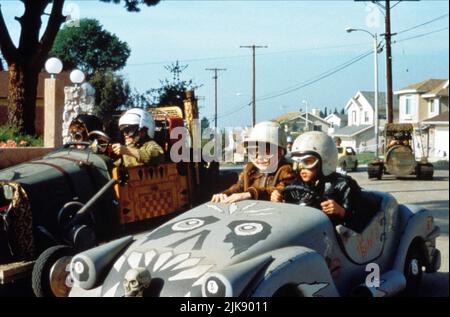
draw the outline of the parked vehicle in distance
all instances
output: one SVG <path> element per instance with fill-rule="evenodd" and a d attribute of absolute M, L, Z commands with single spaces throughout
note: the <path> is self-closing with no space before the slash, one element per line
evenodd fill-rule
<path fill-rule="evenodd" d="M 337 146 L 338 154 L 338 167 L 345 171 L 351 170 L 353 171 L 357 171 L 358 163 L 356 153 L 352 147 L 346 146 Z"/>
<path fill-rule="evenodd" d="M 385 127 L 385 132 L 384 159 L 376 159 L 368 164 L 368 177 L 371 178 L 381 179 L 383 174 L 389 174 L 398 177 L 403 177 L 411 175 L 416 175 L 417 179 L 429 180 L 433 179 L 434 169 L 433 164 L 429 163 L 426 157 L 422 156 L 420 161 L 416 161 L 416 153 L 414 152 L 413 135 L 414 130 L 412 124 L 388 123 Z"/>

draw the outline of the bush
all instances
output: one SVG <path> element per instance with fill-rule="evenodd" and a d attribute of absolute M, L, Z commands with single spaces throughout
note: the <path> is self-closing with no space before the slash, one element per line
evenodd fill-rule
<path fill-rule="evenodd" d="M 357 153 L 358 164 L 367 164 L 371 162 L 376 159 L 375 154 L 376 153 L 370 152 L 360 152 L 362 153 Z"/>
<path fill-rule="evenodd" d="M 43 141 L 42 137 L 39 137 L 27 135 L 20 135 L 14 127 L 6 126 L 8 125 L 0 126 L 0 147 L 30 147 L 43 146 Z"/>

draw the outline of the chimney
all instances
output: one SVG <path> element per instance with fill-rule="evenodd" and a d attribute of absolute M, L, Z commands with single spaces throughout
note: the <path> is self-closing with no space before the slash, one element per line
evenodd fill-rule
<path fill-rule="evenodd" d="M 315 108 L 314 107 L 311 111 L 312 114 L 316 116 L 320 117 L 320 109 Z"/>

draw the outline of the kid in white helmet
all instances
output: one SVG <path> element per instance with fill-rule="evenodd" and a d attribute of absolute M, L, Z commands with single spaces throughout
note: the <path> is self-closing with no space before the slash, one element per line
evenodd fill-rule
<path fill-rule="evenodd" d="M 163 149 L 154 141 L 151 139 L 154 137 L 155 125 L 154 119 L 150 113 L 142 109 L 135 108 L 127 111 L 123 114 L 119 120 L 119 129 L 124 137 L 125 145 L 119 143 L 113 144 L 112 149 L 116 155 L 122 155 L 123 164 L 127 167 L 148 164 L 157 164 L 162 162 L 164 157 Z M 120 164 L 120 160 L 115 163 Z"/>
<path fill-rule="evenodd" d="M 221 193 L 212 196 L 212 202 L 232 203 L 238 201 L 248 199 L 270 200 L 270 194 L 276 189 L 282 189 L 287 184 L 293 181 L 294 177 L 290 164 L 284 158 L 286 151 L 286 137 L 284 133 L 277 122 L 265 121 L 257 124 L 253 127 L 249 137 L 245 141 L 250 162 L 245 166 L 243 171 L 240 175 L 237 183 Z"/>
<path fill-rule="evenodd" d="M 323 132 L 313 131 L 302 134 L 294 141 L 292 151 L 289 156 L 293 163 L 293 168 L 297 173 L 297 180 L 283 190 L 285 191 L 274 191 L 271 196 L 271 201 L 278 202 L 284 201 L 292 203 L 297 203 L 301 205 L 306 205 L 320 209 L 329 216 L 334 224 L 343 223 L 349 225 L 356 229 L 368 220 L 364 217 L 370 213 L 362 214 L 356 211 L 365 204 L 362 200 L 361 187 L 350 177 L 336 172 L 337 162 L 337 150 L 336 145 L 332 138 Z M 370 211 L 367 200 L 365 210 Z"/>

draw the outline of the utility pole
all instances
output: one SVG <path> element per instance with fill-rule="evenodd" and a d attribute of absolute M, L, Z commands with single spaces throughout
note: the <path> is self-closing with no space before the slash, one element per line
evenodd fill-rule
<path fill-rule="evenodd" d="M 215 124 L 215 128 L 217 131 L 217 87 L 218 71 L 226 71 L 226 69 L 216 68 L 207 68 L 204 70 L 212 71 L 214 72 L 214 76 L 213 78 L 215 81 L 215 113 L 214 118 Z"/>
<path fill-rule="evenodd" d="M 385 32 L 384 37 L 385 35 L 386 55 L 386 77 L 387 93 L 386 97 L 387 101 L 387 111 L 388 109 L 387 118 L 387 122 L 392 124 L 393 120 L 393 94 L 392 71 L 392 63 L 391 42 L 391 38 L 392 34 L 391 34 L 390 11 L 390 0 L 386 0 L 385 9 Z"/>
<path fill-rule="evenodd" d="M 253 67 L 253 71 L 252 90 L 252 126 L 255 126 L 256 122 L 256 98 L 255 79 L 255 68 L 256 70 L 255 63 L 255 49 L 258 48 L 267 48 L 267 46 L 260 46 L 252 45 L 250 46 L 240 46 L 240 48 L 250 48 L 252 49 Z"/>

